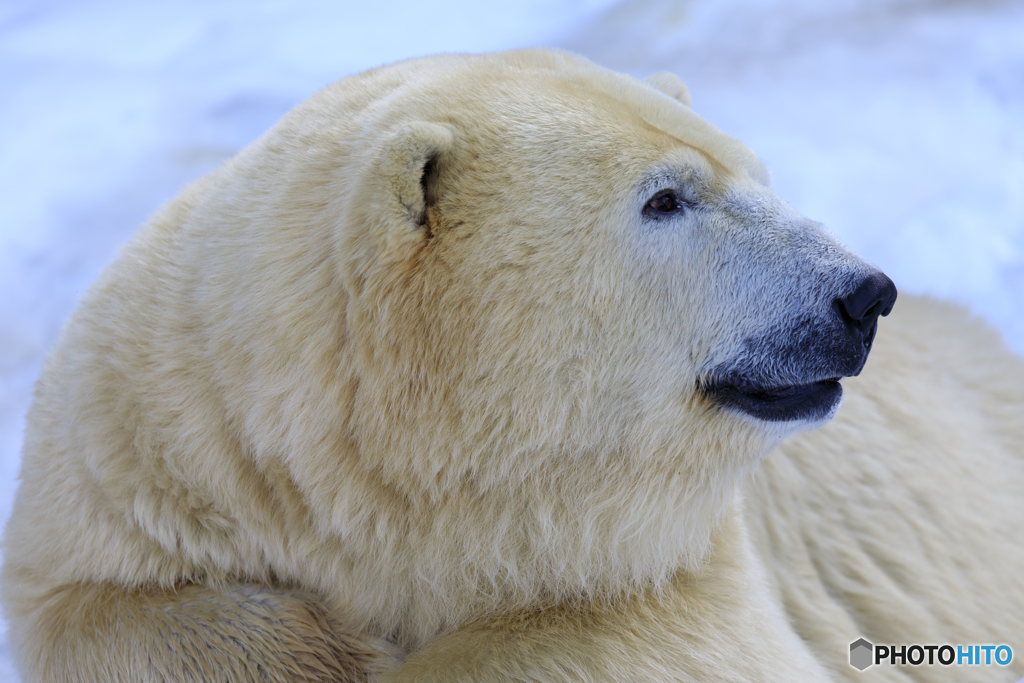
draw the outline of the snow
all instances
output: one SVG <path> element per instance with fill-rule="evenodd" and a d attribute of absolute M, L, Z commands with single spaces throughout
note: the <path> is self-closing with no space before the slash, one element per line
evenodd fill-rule
<path fill-rule="evenodd" d="M 40 363 L 78 298 L 142 221 L 186 183 L 206 173 L 247 144 L 301 99 L 341 76 L 398 59 L 440 51 L 482 51 L 541 44 L 572 48 L 607 66 L 642 76 L 661 70 L 673 70 L 689 83 L 696 111 L 753 148 L 772 170 L 774 188 L 804 214 L 823 222 L 858 252 L 881 266 L 904 292 L 930 293 L 962 301 L 998 327 L 1015 349 L 1024 350 L 1024 4 L 1011 0 L 691 0 L 548 0 L 498 4 L 484 12 L 466 0 L 420 3 L 240 2 L 167 2 L 7 0 L 0 8 L 0 303 L 0 522 L 7 519 L 16 485 L 22 425 Z M 0 680 L 16 680 L 4 638 L 0 638 Z"/>

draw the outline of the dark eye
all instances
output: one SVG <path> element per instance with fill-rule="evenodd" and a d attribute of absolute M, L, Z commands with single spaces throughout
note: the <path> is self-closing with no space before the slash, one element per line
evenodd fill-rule
<path fill-rule="evenodd" d="M 683 203 L 679 201 L 675 193 L 671 191 L 665 191 L 656 195 L 648 201 L 643 210 L 644 215 L 655 218 L 667 216 L 676 213 L 683 208 Z"/>

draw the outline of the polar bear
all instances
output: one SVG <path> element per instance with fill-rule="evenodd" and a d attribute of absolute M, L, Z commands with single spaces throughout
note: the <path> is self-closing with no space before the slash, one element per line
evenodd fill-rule
<path fill-rule="evenodd" d="M 557 50 L 524 50 L 484 56 L 437 56 L 380 68 L 342 80 L 299 106 L 261 139 L 160 210 L 90 289 L 45 364 L 27 424 L 21 485 L 4 539 L 3 600 L 15 653 L 26 681 L 742 681 L 828 681 L 863 675 L 845 663 L 850 641 L 1003 643 L 1024 633 L 1024 544 L 1012 532 L 1022 515 L 1024 370 L 980 325 L 955 308 L 913 300 L 874 338 L 897 296 L 892 281 L 772 194 L 764 167 L 749 150 L 693 113 L 685 85 L 669 74 L 638 82 Z M 880 667 L 869 673 L 886 680 L 950 678 L 949 668 Z M 1018 661 L 970 672 L 1008 681 L 1022 672 Z"/>

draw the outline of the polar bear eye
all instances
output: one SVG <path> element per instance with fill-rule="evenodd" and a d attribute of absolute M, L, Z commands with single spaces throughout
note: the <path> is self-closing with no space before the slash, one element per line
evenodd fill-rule
<path fill-rule="evenodd" d="M 660 192 L 650 199 L 644 207 L 643 214 L 648 217 L 656 218 L 663 217 L 679 212 L 685 205 L 678 198 L 675 192 L 670 190 Z"/>

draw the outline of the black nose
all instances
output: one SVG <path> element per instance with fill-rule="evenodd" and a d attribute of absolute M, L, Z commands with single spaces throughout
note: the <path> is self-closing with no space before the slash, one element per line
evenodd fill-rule
<path fill-rule="evenodd" d="M 860 331 L 863 336 L 863 342 L 866 347 L 870 346 L 875 335 L 877 319 L 890 313 L 897 297 L 897 291 L 893 282 L 881 272 L 875 272 L 862 279 L 851 292 L 837 300 L 838 307 L 847 322 L 852 328 Z"/>

